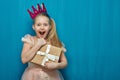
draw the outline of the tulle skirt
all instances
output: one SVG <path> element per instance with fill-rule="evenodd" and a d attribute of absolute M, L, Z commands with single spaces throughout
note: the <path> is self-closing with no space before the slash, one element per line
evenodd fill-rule
<path fill-rule="evenodd" d="M 61 75 L 60 71 L 56 70 L 51 71 L 45 70 L 39 66 L 40 67 L 32 66 L 29 65 L 25 70 L 22 76 L 21 80 L 64 80 L 62 74 Z"/>

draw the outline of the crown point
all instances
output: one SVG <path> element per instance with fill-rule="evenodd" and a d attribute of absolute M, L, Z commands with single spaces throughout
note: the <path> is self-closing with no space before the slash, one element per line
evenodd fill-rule
<path fill-rule="evenodd" d="M 34 15 L 29 9 L 27 10 L 33 20 L 34 16 Z"/>
<path fill-rule="evenodd" d="M 45 12 L 46 14 L 47 12 L 47 11 L 44 5 L 44 3 L 42 3 L 42 9 L 38 3 L 37 5 L 37 9 L 33 8 L 35 7 L 33 5 L 32 8 L 34 12 L 32 13 L 29 9 L 27 10 L 33 20 L 39 13 Z"/>
<path fill-rule="evenodd" d="M 38 10 L 40 13 L 42 11 L 40 6 L 41 5 L 37 4 Z"/>
<path fill-rule="evenodd" d="M 43 2 L 42 4 L 43 12 L 47 12 L 45 6 Z"/>
<path fill-rule="evenodd" d="M 33 5 L 32 8 L 35 14 L 37 13 L 37 11 L 34 7 Z"/>
<path fill-rule="evenodd" d="M 30 15 L 34 15 L 33 14 L 29 9 L 27 10 Z"/>

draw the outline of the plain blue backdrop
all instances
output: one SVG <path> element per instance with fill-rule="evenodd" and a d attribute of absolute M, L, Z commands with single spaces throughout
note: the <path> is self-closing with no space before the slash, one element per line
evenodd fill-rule
<path fill-rule="evenodd" d="M 34 33 L 31 26 L 32 25 L 32 21 L 27 11 L 28 8 L 31 9 L 31 5 L 37 5 L 35 4 L 44 2 L 48 11 L 49 15 L 56 21 L 57 31 L 60 39 L 65 45 L 67 49 L 67 51 L 65 54 L 68 60 L 68 65 L 65 69 L 61 70 L 62 73 L 65 79 L 66 80 L 120 80 L 120 0 L 0 0 L 0 80 L 20 80 L 22 74 L 27 65 L 28 64 L 22 64 L 21 59 L 20 57 L 23 43 L 21 41 L 21 36 L 22 38 L 25 34 L 29 34 L 34 35 Z"/>

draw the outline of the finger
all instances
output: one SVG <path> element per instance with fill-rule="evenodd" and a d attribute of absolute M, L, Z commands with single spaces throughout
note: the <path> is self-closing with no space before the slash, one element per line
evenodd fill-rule
<path fill-rule="evenodd" d="M 48 62 L 45 62 L 45 66 L 47 66 Z"/>
<path fill-rule="evenodd" d="M 30 40 L 33 41 L 33 37 L 31 36 L 29 36 Z"/>
<path fill-rule="evenodd" d="M 45 65 L 44 67 L 47 69 L 48 68 L 46 64 Z"/>

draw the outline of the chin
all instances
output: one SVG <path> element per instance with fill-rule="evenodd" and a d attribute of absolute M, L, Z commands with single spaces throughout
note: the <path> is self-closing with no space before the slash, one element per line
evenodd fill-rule
<path fill-rule="evenodd" d="M 39 38 L 44 38 L 45 40 L 46 36 L 43 36 L 39 35 Z"/>

